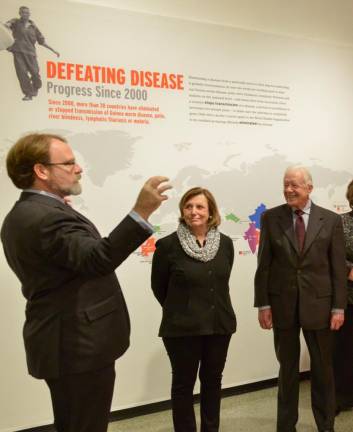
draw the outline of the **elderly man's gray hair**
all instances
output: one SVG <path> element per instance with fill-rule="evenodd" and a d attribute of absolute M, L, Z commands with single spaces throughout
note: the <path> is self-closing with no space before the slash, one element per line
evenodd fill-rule
<path fill-rule="evenodd" d="M 284 178 L 287 174 L 294 172 L 301 172 L 302 174 L 306 185 L 311 185 L 312 187 L 313 183 L 311 174 L 309 171 L 306 167 L 299 165 L 292 165 L 294 166 L 289 166 L 286 170 L 284 174 Z"/>

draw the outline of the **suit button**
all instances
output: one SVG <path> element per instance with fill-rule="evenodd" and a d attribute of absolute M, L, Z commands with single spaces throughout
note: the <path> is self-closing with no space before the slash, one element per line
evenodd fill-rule
<path fill-rule="evenodd" d="M 297 271 L 297 274 L 301 274 L 301 270 L 299 268 Z"/>
<path fill-rule="evenodd" d="M 210 288 L 210 291 L 213 292 L 214 292 L 214 288 Z"/>
<path fill-rule="evenodd" d="M 211 309 L 215 309 L 215 305 L 213 305 L 212 304 Z"/>
<path fill-rule="evenodd" d="M 209 270 L 208 273 L 210 276 L 212 274 L 212 270 Z"/>

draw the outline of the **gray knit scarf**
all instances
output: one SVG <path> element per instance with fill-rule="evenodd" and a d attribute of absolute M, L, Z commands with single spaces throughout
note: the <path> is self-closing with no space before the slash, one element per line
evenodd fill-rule
<path fill-rule="evenodd" d="M 200 247 L 197 242 L 195 237 L 189 229 L 184 223 L 180 223 L 177 230 L 177 234 L 182 247 L 186 254 L 195 259 L 203 262 L 207 262 L 213 259 L 216 255 L 218 251 L 220 244 L 220 233 L 216 227 L 211 228 L 208 232 L 206 236 L 206 242 L 204 247 Z"/>

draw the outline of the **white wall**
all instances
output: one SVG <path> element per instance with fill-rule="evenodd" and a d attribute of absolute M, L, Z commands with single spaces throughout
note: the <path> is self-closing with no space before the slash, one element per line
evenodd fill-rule
<path fill-rule="evenodd" d="M 281 177 L 285 163 L 301 162 L 313 167 L 317 180 L 314 200 L 330 208 L 344 205 L 344 187 L 351 176 L 352 142 L 351 118 L 353 113 L 352 82 L 353 62 L 348 33 L 339 33 L 345 25 L 344 13 L 339 27 L 326 7 L 321 9 L 323 21 L 315 30 L 300 20 L 316 2 L 299 2 L 301 8 L 290 6 L 286 13 L 297 16 L 303 28 L 295 27 L 275 1 L 266 2 L 266 11 L 261 9 L 264 2 L 253 2 L 254 9 L 245 1 L 220 2 L 113 1 L 114 8 L 90 6 L 77 2 L 46 2 L 38 0 L 25 2 L 31 9 L 33 17 L 51 45 L 61 52 L 61 60 L 67 62 L 121 66 L 132 68 L 179 71 L 187 75 L 197 74 L 210 77 L 288 85 L 290 97 L 290 123 L 250 129 L 240 126 L 190 125 L 187 120 L 187 93 L 177 94 L 149 91 L 151 103 L 159 105 L 167 115 L 166 121 L 143 128 L 128 128 L 47 120 L 47 95 L 45 85 L 36 100 L 27 104 L 22 102 L 10 55 L 0 51 L 0 66 L 4 77 L 0 86 L 3 103 L 0 109 L 1 204 L 0 215 L 1 221 L 19 194 L 7 179 L 4 169 L 4 157 L 11 142 L 26 131 L 48 129 L 58 131 L 68 136 L 84 169 L 84 195 L 73 203 L 76 207 L 90 217 L 105 235 L 130 210 L 137 192 L 144 179 L 163 170 L 175 183 L 170 200 L 152 221 L 168 232 L 174 229 L 176 217 L 175 209 L 180 193 L 198 179 L 214 189 L 223 214 L 234 211 L 247 218 L 263 200 L 268 207 L 281 203 Z M 117 270 L 132 318 L 132 345 L 127 354 L 117 362 L 117 382 L 112 409 L 124 408 L 169 398 L 170 368 L 160 340 L 156 336 L 160 318 L 160 309 L 150 293 L 149 282 L 150 269 L 149 260 L 135 254 Z M 0 376 L 0 432 L 9 431 L 50 423 L 52 418 L 49 394 L 43 382 L 35 380 L 27 375 L 21 334 L 24 317 L 24 303 L 18 282 L 10 271 L 1 252 L 0 344 L 2 348 Z M 241 229 L 224 220 L 221 228 L 234 238 L 237 256 L 231 282 L 232 297 L 240 326 L 231 344 L 223 383 L 227 387 L 277 376 L 277 365 L 273 350 L 271 333 L 259 330 L 256 310 L 252 307 L 253 297 L 252 281 L 256 260 L 243 237 L 246 222 Z M 108 133 L 125 133 L 134 141 L 131 145 L 122 134 L 112 155 L 118 165 L 127 148 L 131 150 L 130 165 L 105 176 L 104 169 L 110 168 L 108 159 L 103 165 L 98 155 L 105 150 L 99 137 Z M 23 0 L 4 0 L 0 20 L 4 21 L 15 16 Z M 38 47 L 38 55 L 45 84 L 45 61 L 54 59 L 47 51 Z M 322 33 L 328 22 L 334 30 L 329 35 Z M 266 32 L 236 30 L 229 25 Z M 303 369 L 309 365 L 304 351 L 302 361 Z M 277 36 L 270 33 L 289 34 L 297 38 Z M 186 143 L 186 152 L 176 149 Z M 91 149 L 96 152 L 96 160 L 92 159 Z M 84 3 L 109 4 L 103 1 Z M 116 7 L 135 12 L 119 11 Z M 249 254 L 240 257 L 242 250 Z M 341 2 L 347 8 L 350 2 Z"/>

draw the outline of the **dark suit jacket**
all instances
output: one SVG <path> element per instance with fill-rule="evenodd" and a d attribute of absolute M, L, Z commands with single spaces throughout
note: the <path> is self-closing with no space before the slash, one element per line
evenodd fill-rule
<path fill-rule="evenodd" d="M 58 200 L 44 195 L 23 193 L 4 221 L 1 232 L 1 238 L 8 263 L 22 283 L 22 292 L 27 300 L 26 319 L 23 332 L 29 373 L 38 378 L 54 378 L 63 374 L 76 373 L 97 369 L 110 363 L 123 354 L 128 347 L 130 327 L 127 309 L 120 286 L 114 271 L 140 243 L 150 235 L 128 215 L 107 237 L 102 239 L 93 224 L 83 216 Z"/>
<path fill-rule="evenodd" d="M 312 203 L 303 252 L 299 253 L 293 225 L 292 209 L 286 204 L 270 209 L 263 214 L 260 241 L 258 253 L 258 266 L 255 277 L 255 307 L 270 305 L 272 309 L 274 327 L 283 328 L 289 328 L 298 323 L 304 328 L 310 330 L 325 328 L 329 327 L 331 308 L 345 309 L 346 305 L 346 278 L 344 240 L 341 218 L 336 214 Z"/>
<path fill-rule="evenodd" d="M 159 335 L 168 337 L 219 334 L 229 334 L 236 331 L 236 320 L 229 293 L 229 280 L 234 258 L 233 242 L 230 238 L 222 234 L 219 249 L 214 259 L 208 262 L 202 262 L 194 259 L 185 253 L 180 243 L 176 232 L 156 242 L 157 248 L 153 257 L 151 282 L 153 291 L 157 299 L 163 308 L 163 315 Z"/>

